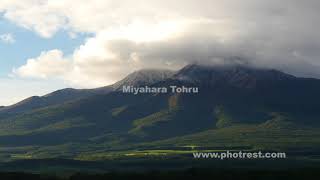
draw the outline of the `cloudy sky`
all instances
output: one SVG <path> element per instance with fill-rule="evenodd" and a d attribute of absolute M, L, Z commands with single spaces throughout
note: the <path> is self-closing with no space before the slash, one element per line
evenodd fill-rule
<path fill-rule="evenodd" d="M 299 76 L 320 78 L 320 35 L 319 31 L 320 1 L 312 0 L 202 0 L 102 0 L 0 0 L 0 7 L 0 105 L 7 105 L 32 95 L 41 95 L 63 87 L 90 88 L 102 86 L 115 82 L 134 70 L 145 68 L 161 68 L 176 69 L 193 62 L 214 63 L 222 63 L 236 57 L 256 66 L 274 68 Z"/>

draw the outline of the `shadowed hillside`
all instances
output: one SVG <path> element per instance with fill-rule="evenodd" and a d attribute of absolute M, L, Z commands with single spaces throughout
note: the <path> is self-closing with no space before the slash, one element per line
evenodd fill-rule
<path fill-rule="evenodd" d="M 74 158 L 80 153 L 89 154 L 94 151 L 107 151 L 167 147 L 186 146 L 194 143 L 199 146 L 222 147 L 234 147 L 243 146 L 252 148 L 275 149 L 290 149 L 298 145 L 302 148 L 311 147 L 317 150 L 320 146 L 318 129 L 320 129 L 320 96 L 316 93 L 320 91 L 320 80 L 294 77 L 276 70 L 260 69 L 238 65 L 222 66 L 205 66 L 195 64 L 187 66 L 173 74 L 169 71 L 145 71 L 135 72 L 113 86 L 118 90 L 106 90 L 97 94 L 97 90 L 61 90 L 43 97 L 33 97 L 5 109 L 13 109 L 21 112 L 0 119 L 0 144 L 4 147 L 14 147 L 19 157 L 43 158 L 60 156 Z M 190 94 L 182 93 L 149 93 L 136 95 L 128 93 L 124 93 L 120 90 L 123 85 L 159 87 L 182 86 L 199 88 L 199 93 Z M 9 158 L 13 155 L 3 148 L 4 156 Z M 275 144 L 274 139 L 279 139 Z"/>

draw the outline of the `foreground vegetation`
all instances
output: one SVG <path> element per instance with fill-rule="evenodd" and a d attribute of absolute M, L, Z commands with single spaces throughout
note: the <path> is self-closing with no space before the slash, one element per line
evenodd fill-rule
<path fill-rule="evenodd" d="M 241 170 L 219 169 L 211 170 L 213 169 L 186 169 L 188 170 L 165 171 L 134 172 L 113 172 L 97 174 L 88 174 L 84 173 L 66 174 L 62 176 L 51 175 L 37 174 L 15 173 L 0 173 L 1 180 L 29 179 L 36 180 L 100 180 L 118 180 L 122 179 L 126 180 L 131 179 L 150 180 L 148 179 L 158 180 L 183 179 L 185 180 L 190 179 L 210 179 L 233 180 L 235 177 L 239 180 L 245 179 L 248 180 L 271 180 L 269 179 L 278 180 L 289 179 L 293 180 L 297 179 L 317 179 L 320 174 L 317 169 L 306 169 L 286 170 L 251 170 L 245 169 Z"/>

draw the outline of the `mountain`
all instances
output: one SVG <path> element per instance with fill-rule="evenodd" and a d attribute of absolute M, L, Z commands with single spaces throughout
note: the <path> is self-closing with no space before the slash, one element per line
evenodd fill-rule
<path fill-rule="evenodd" d="M 91 89 L 75 89 L 69 88 L 56 91 L 51 93 L 44 96 L 34 96 L 21 101 L 13 105 L 5 107 L 0 107 L 0 119 L 3 118 L 33 110 L 61 104 L 65 103 L 69 101 L 72 101 L 96 95 L 109 93 L 115 90 L 121 90 L 123 85 L 134 86 L 145 85 L 152 84 L 165 79 L 169 78 L 174 72 L 167 70 L 139 70 L 141 71 L 136 71 L 130 74 L 122 80 L 112 85 L 99 88 Z"/>
<path fill-rule="evenodd" d="M 68 147 L 67 153 L 87 152 L 99 150 L 104 151 L 124 149 L 185 145 L 196 144 L 203 146 L 243 146 L 271 148 L 286 148 L 301 145 L 301 147 L 320 147 L 320 143 L 316 143 L 319 138 L 320 120 L 320 79 L 300 78 L 273 69 L 260 69 L 244 66 L 208 66 L 193 64 L 185 67 L 175 73 L 170 72 L 142 71 L 133 73 L 123 80 L 113 86 L 117 90 L 71 101 L 53 106 L 27 111 L 21 114 L 0 119 L 0 146 L 33 146 Z M 152 87 L 169 87 L 173 85 L 199 88 L 199 93 L 142 93 L 136 95 L 119 91 L 122 85 L 144 86 L 146 84 Z M 47 149 L 41 152 L 50 154 Z M 279 143 L 272 143 L 278 138 Z M 35 152 L 39 153 L 39 148 Z"/>
<path fill-rule="evenodd" d="M 178 136 L 211 129 L 227 127 L 240 124 L 261 124 L 265 123 L 271 126 L 276 126 L 292 124 L 299 126 L 319 126 L 320 122 L 318 119 L 320 115 L 320 96 L 316 93 L 320 88 L 320 80 L 304 78 L 300 78 L 272 69 L 261 69 L 239 65 L 215 66 L 192 64 L 183 68 L 166 81 L 160 82 L 155 86 L 167 86 L 174 85 L 198 87 L 200 92 L 196 94 L 171 94 L 162 96 L 168 102 L 168 106 L 158 112 L 134 121 L 134 129 L 130 131 L 138 135 L 150 138 L 164 138 Z"/>
<path fill-rule="evenodd" d="M 90 90 L 85 90 L 75 89 L 69 88 L 56 91 L 51 93 L 44 96 L 35 96 L 28 98 L 10 106 L 7 106 L 0 109 L 0 118 L 2 118 L 33 110 L 46 107 L 61 104 L 70 101 L 74 100 L 88 97 L 93 95 L 100 94 L 104 92 L 109 92 L 113 89 L 110 87 L 105 87 L 105 88 L 98 90 L 94 89 Z"/>

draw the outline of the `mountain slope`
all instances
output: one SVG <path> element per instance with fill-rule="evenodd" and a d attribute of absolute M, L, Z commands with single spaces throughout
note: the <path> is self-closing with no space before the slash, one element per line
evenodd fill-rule
<path fill-rule="evenodd" d="M 1 133 L 0 140 L 1 144 L 20 145 L 32 145 L 47 144 L 54 145 L 66 143 L 81 143 L 97 142 L 105 144 L 112 143 L 116 138 L 122 142 L 117 142 L 117 146 L 134 143 L 155 141 L 187 136 L 203 132 L 221 130 L 226 137 L 230 131 L 223 131 L 223 129 L 236 126 L 253 127 L 259 130 L 268 128 L 273 129 L 280 129 L 292 128 L 298 130 L 303 127 L 320 127 L 320 95 L 316 92 L 320 92 L 320 80 L 299 78 L 274 70 L 264 70 L 238 66 L 220 67 L 206 67 L 199 65 L 193 65 L 182 69 L 172 76 L 161 81 L 154 81 L 153 86 L 162 86 L 179 85 L 199 87 L 199 94 L 176 94 L 172 93 L 158 94 L 126 94 L 119 91 L 114 91 L 106 94 L 102 94 L 70 102 L 57 106 L 44 108 L 1 120 L 0 129 Z M 262 139 L 264 134 L 260 134 Z"/>
<path fill-rule="evenodd" d="M 164 70 L 140 70 L 130 74 L 122 80 L 112 85 L 99 88 L 91 89 L 71 89 L 73 88 L 62 89 L 51 93 L 44 96 L 34 96 L 26 99 L 13 105 L 5 107 L 0 107 L 0 119 L 3 118 L 15 115 L 29 111 L 50 106 L 62 104 L 67 102 L 89 97 L 91 96 L 105 94 L 109 93 L 115 90 L 121 90 L 123 85 L 131 86 L 135 86 L 152 84 L 165 79 L 169 78 L 173 73 L 172 71 Z"/>
<path fill-rule="evenodd" d="M 110 87 L 105 87 L 105 88 L 98 90 L 95 89 L 89 90 L 74 89 L 70 88 L 59 90 L 41 97 L 39 96 L 34 96 L 26 99 L 13 105 L 4 107 L 0 109 L 0 119 L 6 117 L 33 110 L 40 108 L 43 108 L 49 106 L 61 104 L 70 101 L 88 97 L 93 95 L 100 94 L 104 92 L 109 92 L 113 89 Z"/>

